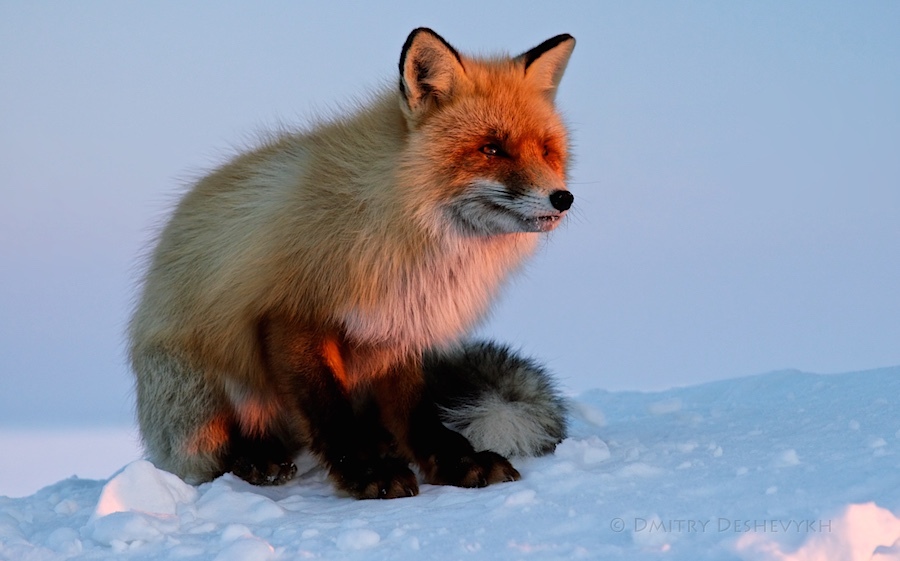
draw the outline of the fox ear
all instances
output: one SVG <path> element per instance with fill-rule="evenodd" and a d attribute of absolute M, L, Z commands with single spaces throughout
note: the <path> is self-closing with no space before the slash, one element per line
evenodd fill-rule
<path fill-rule="evenodd" d="M 429 109 L 441 103 L 450 97 L 458 80 L 464 76 L 464 69 L 458 52 L 441 37 L 429 28 L 417 28 L 410 33 L 402 49 L 399 65 L 400 75 L 400 90 L 405 102 L 405 109 L 410 117 L 415 118 L 425 114 Z"/>
<path fill-rule="evenodd" d="M 546 91 L 551 100 L 555 98 L 555 94 L 575 45 L 575 38 L 568 34 L 560 34 L 546 41 L 519 56 L 515 60 L 524 63 L 526 79 L 535 83 L 537 87 Z"/>

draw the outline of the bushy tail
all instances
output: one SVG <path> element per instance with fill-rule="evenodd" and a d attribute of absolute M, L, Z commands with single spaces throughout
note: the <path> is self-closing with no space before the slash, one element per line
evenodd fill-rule
<path fill-rule="evenodd" d="M 465 342 L 461 346 L 448 350 L 431 352 L 425 356 L 424 369 L 427 387 L 438 406 L 444 423 L 467 438 L 477 450 L 491 450 L 505 456 L 534 456 L 551 453 L 567 433 L 567 407 L 548 371 L 533 360 L 518 355 L 508 347 L 492 342 Z"/>

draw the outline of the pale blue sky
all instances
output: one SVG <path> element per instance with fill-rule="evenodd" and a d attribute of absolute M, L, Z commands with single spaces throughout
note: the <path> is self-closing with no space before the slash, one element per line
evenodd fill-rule
<path fill-rule="evenodd" d="M 5 2 L 0 5 L 0 328 L 0 425 L 113 423 L 131 420 L 131 379 L 124 360 L 124 331 L 142 253 L 182 186 L 276 123 L 300 124 L 315 111 L 331 111 L 383 83 L 394 84 L 399 49 L 411 28 L 429 25 L 463 52 L 521 52 L 558 33 L 572 33 L 579 41 L 557 98 L 573 128 L 575 212 L 568 224 L 552 235 L 538 257 L 511 286 L 483 331 L 546 360 L 569 389 L 655 389 L 788 368 L 831 373 L 900 364 L 900 4 L 894 2 L 417 2 L 376 3 L 232 2 Z"/>

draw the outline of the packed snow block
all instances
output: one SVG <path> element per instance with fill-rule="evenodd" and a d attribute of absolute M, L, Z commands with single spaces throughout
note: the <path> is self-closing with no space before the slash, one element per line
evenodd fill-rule
<path fill-rule="evenodd" d="M 336 537 L 336 546 L 341 551 L 359 551 L 373 548 L 379 544 L 381 540 L 380 535 L 376 532 L 369 529 L 361 528 L 346 530 Z"/>
<path fill-rule="evenodd" d="M 137 545 L 161 541 L 165 535 L 177 532 L 179 525 L 178 520 L 173 517 L 166 519 L 135 512 L 114 512 L 107 516 L 90 521 L 84 530 L 83 536 L 92 540 L 101 545 L 111 547 L 116 551 L 122 551 L 133 544 Z"/>
<path fill-rule="evenodd" d="M 91 519 L 95 520 L 117 512 L 137 512 L 165 516 L 175 516 L 179 504 L 192 503 L 197 499 L 198 491 L 173 474 L 158 469 L 149 462 L 141 459 L 128 465 L 110 479 L 103 489 Z"/>
<path fill-rule="evenodd" d="M 147 461 L 139 460 L 126 466 L 105 484 L 92 514 L 82 532 L 83 536 L 105 546 L 110 546 L 116 551 L 121 551 L 134 544 L 156 542 L 179 529 L 179 505 L 190 504 L 197 500 L 198 491 L 173 474 L 160 470 Z"/>
<path fill-rule="evenodd" d="M 284 516 L 285 510 L 271 499 L 254 491 L 242 491 L 237 489 L 246 486 L 243 482 L 231 475 L 225 475 L 208 486 L 195 505 L 199 516 L 205 519 L 234 524 L 242 524 L 261 523 Z"/>
<path fill-rule="evenodd" d="M 268 561 L 276 558 L 276 553 L 273 547 L 263 540 L 256 538 L 250 537 L 239 539 L 217 554 L 213 561 Z"/>
<path fill-rule="evenodd" d="M 141 460 L 128 465 L 115 475 L 104 485 L 96 506 L 82 533 L 84 537 L 103 545 L 112 547 L 114 551 L 121 551 L 134 544 L 159 541 L 169 534 L 179 530 L 178 505 L 194 503 L 199 492 L 174 475 L 158 469 L 149 462 Z"/>
<path fill-rule="evenodd" d="M 607 444 L 597 436 L 591 436 L 584 439 L 566 439 L 556 448 L 556 454 L 560 459 L 573 462 L 583 469 L 593 469 L 593 467 L 608 461 L 611 457 L 611 453 Z"/>

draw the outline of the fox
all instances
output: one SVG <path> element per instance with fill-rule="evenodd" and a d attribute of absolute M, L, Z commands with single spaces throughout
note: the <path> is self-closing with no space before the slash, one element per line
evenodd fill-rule
<path fill-rule="evenodd" d="M 475 488 L 521 478 L 508 458 L 550 453 L 567 434 L 566 403 L 546 367 L 502 344 L 469 339 L 505 282 L 535 250 L 541 236 L 558 228 L 575 200 L 568 188 L 568 133 L 554 98 L 576 41 L 570 34 L 558 35 L 518 56 L 473 57 L 461 54 L 431 28 L 413 29 L 403 45 L 399 62 L 399 88 L 383 88 L 341 115 L 320 119 L 300 131 L 279 131 L 205 175 L 187 189 L 161 231 L 149 256 L 128 330 L 129 359 L 134 376 L 137 418 L 147 459 L 194 485 L 231 473 L 255 485 L 279 485 L 295 478 L 297 455 L 306 450 L 318 460 L 339 492 L 360 499 L 388 499 L 418 495 L 420 482 Z"/>

